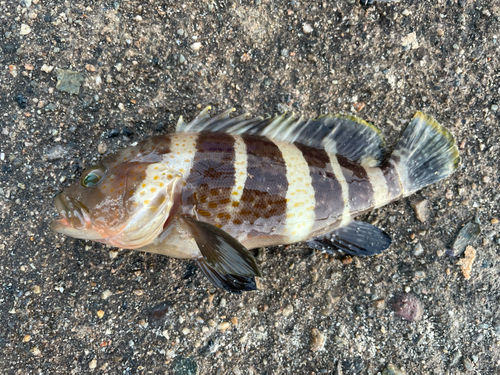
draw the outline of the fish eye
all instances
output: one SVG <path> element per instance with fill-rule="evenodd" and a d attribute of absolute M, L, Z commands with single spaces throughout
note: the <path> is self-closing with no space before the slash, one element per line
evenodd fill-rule
<path fill-rule="evenodd" d="M 93 165 L 87 168 L 86 168 L 82 175 L 81 180 L 81 185 L 84 187 L 93 187 L 97 185 L 99 181 L 103 178 L 106 173 L 106 170 L 104 166 L 100 165 Z"/>

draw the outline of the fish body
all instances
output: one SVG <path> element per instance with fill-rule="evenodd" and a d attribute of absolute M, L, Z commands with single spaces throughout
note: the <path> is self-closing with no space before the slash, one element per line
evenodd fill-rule
<path fill-rule="evenodd" d="M 179 121 L 177 133 L 152 137 L 104 158 L 100 163 L 85 170 L 79 183 L 73 185 L 55 199 L 55 205 L 63 218 L 52 223 L 53 230 L 75 237 L 93 240 L 124 248 L 136 249 L 179 258 L 194 259 L 204 274 L 216 285 L 232 292 L 255 289 L 254 276 L 260 275 L 256 263 L 248 249 L 307 241 L 312 247 L 326 251 L 339 250 L 356 255 L 371 255 L 379 253 L 390 245 L 390 239 L 386 233 L 366 223 L 354 221 L 356 216 L 401 198 L 452 173 L 459 163 L 458 151 L 452 136 L 431 117 L 417 113 L 390 158 L 383 163 L 384 142 L 379 130 L 372 125 L 353 117 L 327 116 L 312 120 L 294 117 L 252 118 L 245 116 L 230 117 L 230 110 L 210 119 L 206 110 L 189 124 Z"/>

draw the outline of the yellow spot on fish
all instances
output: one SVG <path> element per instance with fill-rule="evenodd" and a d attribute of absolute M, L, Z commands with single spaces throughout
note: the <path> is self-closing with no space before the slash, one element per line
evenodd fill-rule
<path fill-rule="evenodd" d="M 157 167 L 154 168 L 155 170 L 159 168 Z"/>
<path fill-rule="evenodd" d="M 292 213 L 288 213 L 290 214 L 287 214 L 287 218 L 290 218 L 296 215 Z"/>
<path fill-rule="evenodd" d="M 150 189 L 151 193 L 154 193 L 156 190 L 156 188 L 152 188 Z"/>
<path fill-rule="evenodd" d="M 144 204 L 146 204 L 146 205 L 150 203 L 150 201 L 148 200 L 144 200 Z"/>
<path fill-rule="evenodd" d="M 133 207 L 137 207 L 138 205 L 138 203 L 137 202 L 133 202 L 132 205 Z"/>
<path fill-rule="evenodd" d="M 113 192 L 115 190 L 112 188 L 111 187 L 110 192 Z"/>
<path fill-rule="evenodd" d="M 165 185 L 162 183 L 160 183 L 159 186 L 162 187 Z"/>
<path fill-rule="evenodd" d="M 218 206 L 217 203 L 213 202 L 211 202 L 207 205 L 211 208 L 216 208 Z"/>
<path fill-rule="evenodd" d="M 107 186 L 105 185 L 101 188 L 106 189 Z"/>
<path fill-rule="evenodd" d="M 125 183 L 120 183 L 119 186 L 123 186 L 124 184 Z"/>
<path fill-rule="evenodd" d="M 238 192 L 232 192 L 232 195 L 238 195 Z"/>
<path fill-rule="evenodd" d="M 142 184 L 143 189 L 145 186 L 146 188 L 146 184 Z"/>
<path fill-rule="evenodd" d="M 184 173 L 185 170 L 181 168 L 178 170 L 182 173 Z"/>
<path fill-rule="evenodd" d="M 302 202 L 298 202 L 294 204 L 294 207 L 299 207 L 304 205 L 304 203 Z"/>
<path fill-rule="evenodd" d="M 238 207 L 239 206 L 239 202 L 235 201 L 236 202 L 232 202 L 232 206 L 234 207 Z"/>
<path fill-rule="evenodd" d="M 131 190 L 130 192 L 129 190 L 129 195 L 133 195 L 134 192 Z"/>
<path fill-rule="evenodd" d="M 168 179 L 172 179 L 174 177 L 170 174 L 168 174 L 167 177 Z"/>
<path fill-rule="evenodd" d="M 140 195 L 145 195 L 145 193 L 146 192 L 142 191 L 141 190 Z"/>
<path fill-rule="evenodd" d="M 159 178 L 160 177 L 156 176 L 155 175 L 154 180 L 158 180 Z"/>

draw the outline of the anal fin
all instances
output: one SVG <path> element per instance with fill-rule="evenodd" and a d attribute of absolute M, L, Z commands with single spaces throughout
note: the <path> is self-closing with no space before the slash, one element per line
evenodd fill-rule
<path fill-rule="evenodd" d="M 390 245 L 392 241 L 389 235 L 382 230 L 368 223 L 359 221 L 353 221 L 346 226 L 339 228 L 324 236 L 307 242 L 309 246 L 315 249 L 329 253 L 336 251 L 341 251 L 351 255 L 360 256 L 369 256 L 378 254 L 387 249 Z"/>

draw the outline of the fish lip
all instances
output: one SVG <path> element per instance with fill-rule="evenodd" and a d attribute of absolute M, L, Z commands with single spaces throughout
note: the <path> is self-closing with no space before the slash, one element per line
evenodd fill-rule
<path fill-rule="evenodd" d="M 57 220 L 52 221 L 50 225 L 52 230 L 58 231 L 58 229 L 71 227 L 77 230 L 85 230 L 90 224 L 90 217 L 88 211 L 84 205 L 77 200 L 67 196 L 64 192 L 54 198 L 54 205 L 61 218 Z"/>

